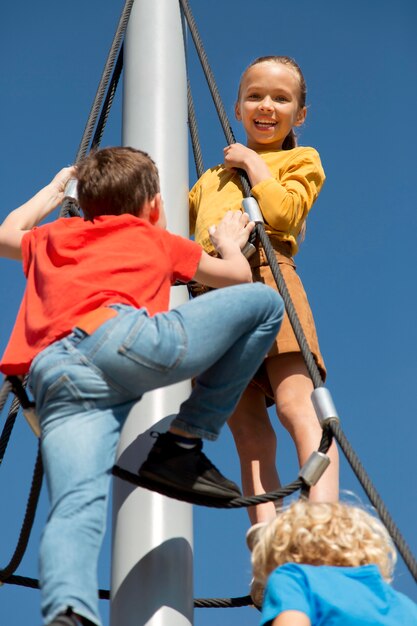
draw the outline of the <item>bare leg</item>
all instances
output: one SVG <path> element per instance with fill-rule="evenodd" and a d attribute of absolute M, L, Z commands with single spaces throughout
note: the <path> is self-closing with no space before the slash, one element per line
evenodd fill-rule
<path fill-rule="evenodd" d="M 322 435 L 322 430 L 315 413 L 311 400 L 311 393 L 314 388 L 303 359 L 300 353 L 287 353 L 267 360 L 266 365 L 271 385 L 275 395 L 277 413 L 282 424 L 287 429 L 295 444 L 300 466 L 304 464 L 312 452 L 317 449 Z M 338 500 L 339 480 L 339 472 L 338 453 L 334 441 L 328 452 L 331 463 L 316 486 L 311 489 L 310 496 L 311 501 L 334 501 Z"/>
<path fill-rule="evenodd" d="M 247 388 L 233 414 L 229 419 L 228 424 L 233 435 L 240 460 L 241 470 L 242 490 L 245 495 L 256 495 L 275 490 L 281 486 L 276 468 L 276 451 L 277 445 L 275 432 L 271 425 L 267 411 L 264 394 L 259 390 L 251 386 Z M 276 503 L 272 502 L 252 507 L 248 507 L 248 513 L 252 524 L 262 521 L 267 521 L 273 518 L 276 513 L 275 509 Z"/>

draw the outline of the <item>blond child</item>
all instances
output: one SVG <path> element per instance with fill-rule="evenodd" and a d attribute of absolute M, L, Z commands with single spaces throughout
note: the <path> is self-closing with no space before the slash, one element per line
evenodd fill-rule
<path fill-rule="evenodd" d="M 390 587 L 396 556 L 394 546 L 385 528 L 380 521 L 361 508 L 342 503 L 314 503 L 304 500 L 293 503 L 268 524 L 259 527 L 250 534 L 254 578 L 253 587 L 257 595 L 254 600 L 262 609 L 261 626 L 370 626 L 413 626 L 417 624 L 417 606 L 407 597 Z"/>
<path fill-rule="evenodd" d="M 244 72 L 240 82 L 235 110 L 236 118 L 243 124 L 247 137 L 247 146 L 238 143 L 225 147 L 223 164 L 209 170 L 198 180 L 190 193 L 190 226 L 196 240 L 211 254 L 215 252 L 207 234 L 207 227 L 218 222 L 227 210 L 241 208 L 243 193 L 236 167 L 248 174 L 252 194 L 258 201 L 281 270 L 311 350 L 324 380 L 326 371 L 319 347 L 313 318 L 305 292 L 296 271 L 293 259 L 305 229 L 305 220 L 322 187 L 325 177 L 318 152 L 310 147 L 297 147 L 294 128 L 302 125 L 306 116 L 306 87 L 302 71 L 293 59 L 279 56 L 257 58 Z M 280 485 L 276 467 L 276 437 L 267 413 L 267 405 L 274 403 L 279 419 L 294 440 L 300 466 L 319 445 L 321 430 L 310 397 L 313 387 L 289 320 L 286 315 L 278 336 L 262 366 L 241 399 L 229 422 L 240 459 L 243 490 L 245 494 L 257 494 L 277 489 Z M 309 496 L 314 501 L 333 501 L 338 499 L 338 456 L 334 443 L 328 452 L 332 463 Z M 277 288 L 262 250 L 258 250 L 250 261 L 254 279 Z M 268 503 L 248 510 L 253 523 L 270 519 L 275 515 L 274 504 Z"/>

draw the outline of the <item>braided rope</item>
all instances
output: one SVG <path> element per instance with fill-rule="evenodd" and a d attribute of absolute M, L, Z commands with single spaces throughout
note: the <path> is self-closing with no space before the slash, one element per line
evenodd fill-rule
<path fill-rule="evenodd" d="M 288 496 L 301 489 L 303 493 L 307 486 L 303 480 L 299 478 L 275 491 L 257 495 L 243 497 L 239 497 L 228 500 L 220 498 L 208 498 L 198 494 L 181 493 L 174 488 L 164 485 L 156 485 L 135 473 L 115 465 L 112 470 L 113 475 L 132 484 L 157 492 L 161 494 L 175 499 L 193 504 L 215 508 L 242 508 L 264 503 L 278 500 Z M 318 451 L 326 454 L 332 442 L 332 432 L 326 427 L 323 431 Z"/>
<path fill-rule="evenodd" d="M 112 470 L 113 475 L 134 485 L 158 492 L 162 495 L 193 504 L 215 508 L 241 508 L 274 501 L 290 495 L 301 488 L 303 484 L 302 479 L 297 479 L 291 483 L 275 491 L 255 496 L 239 497 L 228 500 L 220 498 L 207 498 L 194 493 L 187 493 L 179 492 L 175 489 L 165 485 L 158 485 L 145 479 L 134 473 L 115 465 Z"/>
<path fill-rule="evenodd" d="M 10 439 L 13 428 L 15 424 L 19 408 L 19 402 L 17 398 L 14 398 L 9 410 L 8 416 L 7 418 L 0 437 L 0 466 L 2 462 Z"/>
<path fill-rule="evenodd" d="M 253 605 L 253 601 L 250 595 L 240 597 L 222 598 L 198 598 L 194 599 L 194 608 L 238 608 Z M 39 580 L 29 577 L 25 577 L 17 575 L 12 575 L 6 579 L 8 580 L 3 580 L 1 584 L 10 584 L 33 589 L 40 589 Z M 98 589 L 98 596 L 100 600 L 110 600 L 110 590 L 102 589 Z"/>
<path fill-rule="evenodd" d="M 100 145 L 104 131 L 116 92 L 123 67 L 124 48 L 124 44 L 122 44 L 114 69 L 111 80 L 101 112 L 95 133 L 92 141 L 90 150 L 94 150 Z"/>
<path fill-rule="evenodd" d="M 93 129 L 99 113 L 104 96 L 105 90 L 110 78 L 111 73 L 115 63 L 115 59 L 126 31 L 131 11 L 133 6 L 134 0 L 126 0 L 116 30 L 97 90 L 86 124 L 77 153 L 75 162 L 77 162 L 87 154 L 88 145 L 93 133 Z"/>
<path fill-rule="evenodd" d="M 188 122 L 193 153 L 197 176 L 200 178 L 204 172 L 204 168 L 201 147 L 199 137 L 194 105 L 192 94 L 189 81 L 187 81 L 187 90 L 188 112 Z"/>
<path fill-rule="evenodd" d="M 202 598 L 196 598 L 194 601 L 194 608 L 237 608 L 249 606 L 253 605 L 253 601 L 250 595 L 247 595 L 242 597 L 220 598 L 210 598 L 206 599 Z"/>
<path fill-rule="evenodd" d="M 311 379 L 315 388 L 323 386 L 323 380 L 314 357 L 311 351 L 289 292 L 282 273 L 276 258 L 274 250 L 263 224 L 256 224 L 256 232 L 264 249 L 272 273 L 285 306 L 286 311 L 308 371 Z"/>
<path fill-rule="evenodd" d="M 75 159 L 75 163 L 78 163 L 86 154 L 103 101 L 106 89 L 110 79 L 111 74 L 115 65 L 116 57 L 120 48 L 128 23 L 134 0 L 126 0 L 118 24 L 111 46 L 93 102 Z M 60 216 L 79 215 L 79 210 L 74 200 L 70 201 L 67 197 L 61 206 Z M 108 115 L 108 110 L 100 119 L 105 123 Z M 108 100 L 112 102 L 114 93 L 107 96 Z M 123 58 L 119 54 L 118 63 Z M 99 136 L 101 136 L 102 128 L 99 132 Z"/>
<path fill-rule="evenodd" d="M 7 401 L 9 394 L 11 390 L 11 385 L 7 378 L 5 378 L 5 379 L 0 390 L 0 414 L 3 409 Z"/>
<path fill-rule="evenodd" d="M 373 506 L 378 512 L 380 519 L 384 524 L 393 540 L 406 565 L 413 577 L 417 582 L 417 562 L 401 533 L 389 513 L 382 499 L 364 469 L 360 460 L 347 439 L 339 423 L 333 420 L 329 426 L 333 435 L 338 442 L 345 456 Z"/>
<path fill-rule="evenodd" d="M 29 497 L 27 504 L 24 518 L 16 548 L 9 562 L 4 568 L 0 569 L 0 581 L 4 582 L 7 579 L 15 572 L 23 557 L 27 547 L 33 525 L 42 485 L 43 475 L 43 468 L 40 448 L 39 444 Z"/>
<path fill-rule="evenodd" d="M 413 576 L 417 581 L 417 563 L 377 492 L 373 486 L 360 461 L 337 422 L 331 422 L 329 426 L 330 435 L 324 431 L 319 451 L 327 451 L 331 441 L 331 433 L 338 442 L 358 479 L 391 535 L 406 564 Z M 13 575 L 21 560 L 27 547 L 42 483 L 42 460 L 38 451 L 29 499 L 17 547 L 13 556 L 8 565 L 0 571 L 0 581 L 33 588 L 39 588 L 39 580 Z M 299 479 L 288 485 L 272 493 L 245 498 L 237 498 L 227 503 L 209 504 L 218 508 L 237 508 L 274 500 L 284 497 L 303 486 L 303 481 Z M 121 49 L 92 144 L 92 148 L 99 145 L 121 72 L 123 60 L 123 49 Z M 262 224 L 257 224 L 257 233 L 264 249 L 279 290 L 287 307 L 285 296 L 287 289 L 268 238 Z M 233 608 L 254 605 L 250 595 L 237 598 L 228 598 L 194 599 L 195 608 Z M 102 98 L 100 91 L 104 91 L 108 78 L 102 77 L 77 156 L 76 163 L 86 152 L 85 144 L 89 142 Z M 188 86 L 189 116 L 190 130 L 197 171 L 199 177 L 203 170 L 200 144 L 198 138 L 191 92 Z M 19 403 L 15 398 L 0 439 L 0 464 L 18 411 Z M 179 0 L 187 19 L 201 60 L 208 61 L 199 37 L 195 35 L 195 24 L 186 0 Z M 234 143 L 235 139 L 216 88 L 213 98 L 229 143 Z M 303 354 L 306 349 L 311 355 L 295 310 L 294 320 L 288 315 Z M 323 385 L 314 357 L 312 364 L 306 359 L 306 364 L 315 387 Z M 125 30 L 130 12 L 133 4 L 133 0 L 126 2 L 119 25 L 123 32 L 119 40 L 119 44 Z M 4 383 L 0 391 L 0 412 L 7 400 L 9 389 Z M 246 195 L 250 196 L 250 186 L 244 171 L 241 175 L 242 185 Z M 76 203 L 68 202 L 67 214 L 79 215 Z M 99 589 L 100 599 L 109 599 L 110 591 Z M 132 474 L 116 466 L 114 470 L 115 475 Z M 132 473 L 135 481 L 128 479 L 138 485 L 138 477 Z M 289 297 L 289 308 L 293 304 Z M 119 28 L 115 38 L 120 35 Z"/>

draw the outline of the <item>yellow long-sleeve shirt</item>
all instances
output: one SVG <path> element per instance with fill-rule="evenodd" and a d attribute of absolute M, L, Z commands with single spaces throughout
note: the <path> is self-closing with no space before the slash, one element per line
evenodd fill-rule
<path fill-rule="evenodd" d="M 318 152 L 312 147 L 297 147 L 291 150 L 277 151 L 263 151 L 259 153 L 271 171 L 272 176 L 254 186 L 251 191 L 258 202 L 265 221 L 266 233 L 277 235 L 284 241 L 290 241 L 293 255 L 298 251 L 297 239 L 300 229 L 320 191 L 325 179 L 324 173 Z M 212 224 L 217 224 L 228 210 L 241 210 L 243 191 L 237 172 L 225 169 L 223 165 L 219 165 L 205 172 L 191 190 L 189 195 L 190 217 L 190 232 L 195 235 L 195 240 L 209 252 L 214 249 L 208 235 L 208 229 Z"/>

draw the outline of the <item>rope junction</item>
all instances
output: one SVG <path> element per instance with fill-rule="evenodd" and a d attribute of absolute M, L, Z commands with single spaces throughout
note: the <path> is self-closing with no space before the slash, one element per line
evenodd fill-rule
<path fill-rule="evenodd" d="M 90 150 L 99 147 L 123 67 L 123 41 L 134 0 L 126 0 L 120 18 L 76 156 L 75 164 L 86 155 L 90 143 Z M 417 582 L 417 562 L 362 465 L 359 458 L 346 438 L 332 404 L 329 411 L 325 400 L 324 405 L 318 400 L 317 410 L 323 430 L 323 434 L 317 454 L 325 454 L 331 445 L 332 439 L 336 440 L 369 499 L 381 518 L 411 574 Z M 15 550 L 8 564 L 0 570 L 0 585 L 5 583 L 39 589 L 39 580 L 14 574 L 22 559 L 29 541 L 42 485 L 43 472 L 41 455 L 39 447 L 24 518 Z M 285 307 L 315 389 L 325 391 L 322 378 L 308 344 L 261 218 L 256 224 L 256 237 L 264 249 L 279 291 L 284 301 Z M 235 138 L 212 73 L 188 0 L 178 0 L 187 23 L 199 58 L 228 144 L 235 143 Z M 194 503 L 217 508 L 240 508 L 277 500 L 300 490 L 303 496 L 315 482 L 310 479 L 310 468 L 303 467 L 296 480 L 276 491 L 256 496 L 236 498 L 230 501 L 206 501 L 193 499 Z M 19 410 L 19 404 L 24 409 L 31 406 L 23 385 L 7 377 L 0 391 L 0 413 L 6 404 L 11 390 L 17 395 L 12 402 L 0 438 L 0 466 L 3 460 Z M 188 83 L 188 107 L 191 142 L 198 176 L 204 172 L 202 156 L 190 85 Z M 194 608 L 233 608 L 254 605 L 251 596 L 236 598 L 194 599 Z M 146 489 L 146 482 L 138 476 L 116 465 L 112 474 Z M 61 210 L 61 216 L 76 216 L 81 214 L 75 198 L 65 198 Z M 245 171 L 238 171 L 245 199 L 252 201 L 250 185 Z M 100 599 L 110 599 L 110 592 L 101 588 L 98 592 Z M 164 491 L 164 495 L 182 499 L 178 494 Z"/>

